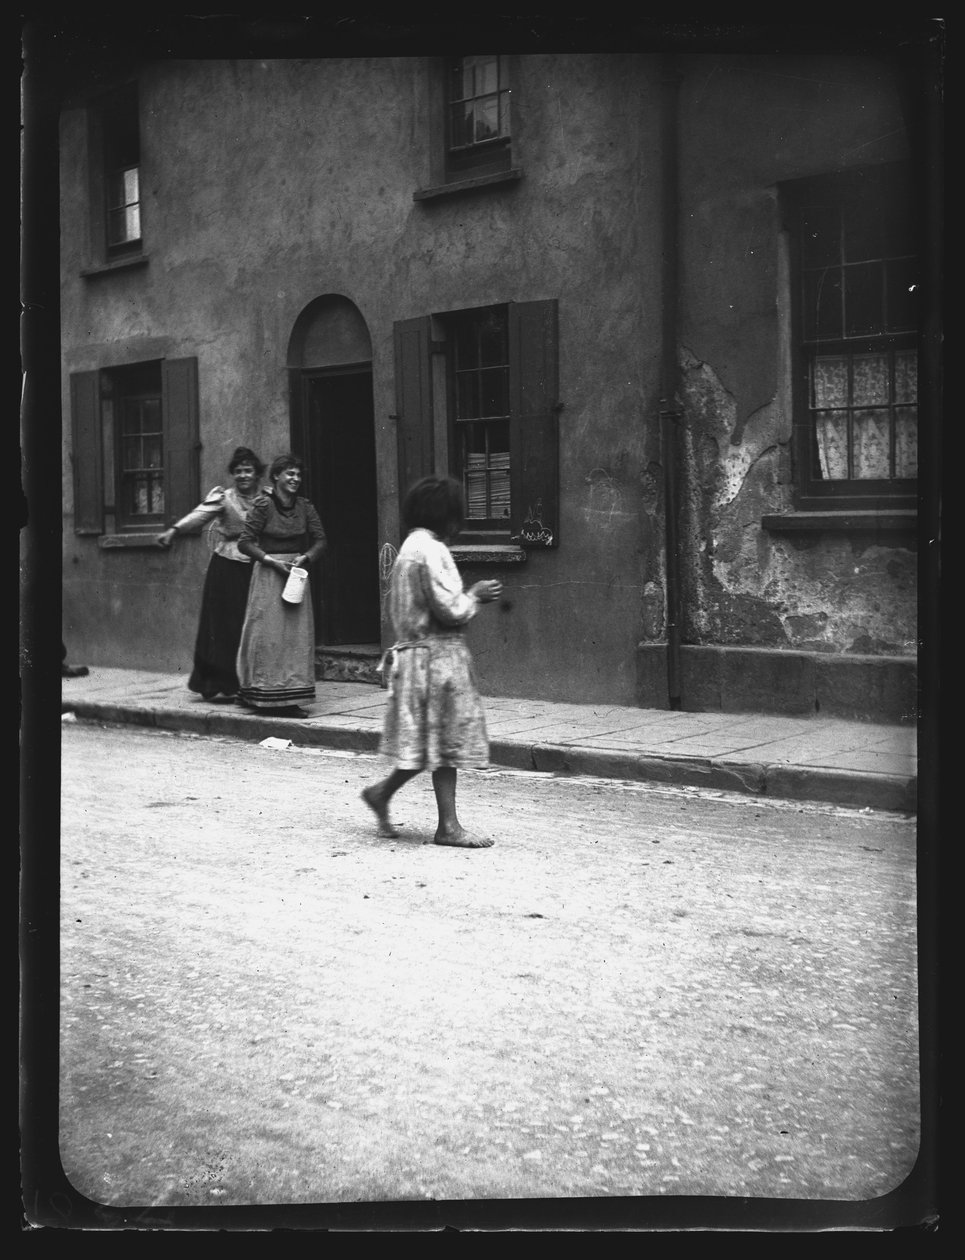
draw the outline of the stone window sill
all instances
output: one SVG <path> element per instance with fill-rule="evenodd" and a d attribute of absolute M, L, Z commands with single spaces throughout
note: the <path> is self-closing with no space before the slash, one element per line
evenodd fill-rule
<path fill-rule="evenodd" d="M 762 528 L 774 532 L 860 532 L 864 531 L 915 532 L 917 525 L 917 511 L 897 509 L 892 511 L 870 510 L 799 511 L 780 514 L 767 514 L 762 517 Z"/>
<path fill-rule="evenodd" d="M 457 194 L 486 186 L 517 183 L 522 177 L 522 169 L 512 168 L 507 170 L 453 181 L 443 184 L 417 189 L 412 198 L 417 201 L 424 201 Z"/>
<path fill-rule="evenodd" d="M 81 269 L 80 275 L 85 278 L 93 278 L 113 273 L 135 269 L 146 266 L 149 260 L 147 254 L 138 254 Z"/>
<path fill-rule="evenodd" d="M 151 533 L 107 534 L 98 536 L 98 546 L 102 549 L 151 549 L 164 550 L 157 540 L 159 534 L 163 532 L 165 528 L 164 524 L 159 524 L 156 531 Z"/>
<path fill-rule="evenodd" d="M 462 564 L 513 564 L 526 563 L 528 553 L 521 547 L 508 544 L 473 544 L 461 545 L 457 544 L 450 547 L 450 551 L 457 563 Z"/>

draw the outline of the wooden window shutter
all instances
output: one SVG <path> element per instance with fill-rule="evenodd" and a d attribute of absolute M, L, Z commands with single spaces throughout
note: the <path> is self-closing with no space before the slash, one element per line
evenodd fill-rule
<path fill-rule="evenodd" d="M 533 547 L 555 547 L 559 541 L 558 406 L 558 320 L 556 299 L 509 304 L 510 391 L 512 418 L 512 528 L 514 541 Z"/>
<path fill-rule="evenodd" d="M 400 500 L 412 483 L 434 471 L 432 381 L 430 355 L 430 321 L 428 316 L 394 323 L 394 332 L 397 441 L 398 445 L 398 479 Z"/>
<path fill-rule="evenodd" d="M 70 375 L 74 509 L 74 529 L 77 534 L 102 534 L 104 530 L 103 458 L 100 398 L 100 375 L 98 371 L 88 371 Z"/>
<path fill-rule="evenodd" d="M 165 515 L 170 520 L 176 520 L 193 509 L 199 501 L 199 423 L 197 358 L 164 360 L 162 366 L 162 404 L 164 419 L 164 461 Z"/>

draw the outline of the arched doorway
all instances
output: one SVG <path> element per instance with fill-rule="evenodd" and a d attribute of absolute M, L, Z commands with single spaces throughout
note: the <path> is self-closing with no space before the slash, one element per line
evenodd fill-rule
<path fill-rule="evenodd" d="M 292 448 L 306 460 L 304 491 L 319 511 L 329 543 L 313 577 L 312 588 L 318 644 L 330 647 L 378 644 L 381 634 L 375 439 L 370 340 L 365 321 L 352 301 L 340 295 L 327 295 L 314 300 L 297 319 L 289 345 L 290 404 Z"/>

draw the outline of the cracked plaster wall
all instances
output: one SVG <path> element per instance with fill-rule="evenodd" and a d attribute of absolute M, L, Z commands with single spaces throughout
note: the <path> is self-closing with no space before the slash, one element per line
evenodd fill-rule
<path fill-rule="evenodd" d="M 863 535 L 774 534 L 761 528 L 761 516 L 784 505 L 787 442 L 782 410 L 776 403 L 758 409 L 744 424 L 739 443 L 734 440 L 736 405 L 709 365 L 685 353 L 683 375 L 686 410 L 683 439 L 686 497 L 682 515 L 685 598 L 685 641 L 703 644 L 746 645 L 830 652 L 911 655 L 916 651 L 917 554 L 912 547 L 882 543 Z"/>
<path fill-rule="evenodd" d="M 788 277 L 778 194 L 778 182 L 845 167 L 859 160 L 874 162 L 905 156 L 907 144 L 894 73 L 876 57 L 802 57 L 774 60 L 764 57 L 691 58 L 681 94 L 681 134 L 686 137 L 681 166 L 681 391 L 686 411 L 680 434 L 683 496 L 680 521 L 685 642 L 830 652 L 914 655 L 917 644 L 917 558 L 913 540 L 887 535 L 775 533 L 762 529 L 761 516 L 792 508 L 787 332 Z"/>

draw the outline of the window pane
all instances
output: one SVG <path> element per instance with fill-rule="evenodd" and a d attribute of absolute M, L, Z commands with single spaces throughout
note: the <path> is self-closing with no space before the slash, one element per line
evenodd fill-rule
<path fill-rule="evenodd" d="M 886 264 L 887 305 L 885 326 L 888 331 L 911 331 L 917 327 L 917 281 L 918 269 L 916 261 L 912 259 L 898 259 Z"/>
<path fill-rule="evenodd" d="M 854 414 L 854 478 L 859 479 L 886 479 L 890 477 L 889 413 L 885 410 L 856 410 Z"/>
<path fill-rule="evenodd" d="M 121 448 L 121 467 L 125 470 L 139 469 L 142 465 L 141 456 L 141 442 L 139 437 L 122 439 Z"/>
<path fill-rule="evenodd" d="M 499 457 L 505 460 L 505 468 L 495 468 L 491 475 L 490 502 L 490 516 L 497 519 L 504 520 L 510 518 L 510 508 L 511 504 L 510 491 L 509 452 L 502 452 Z"/>
<path fill-rule="evenodd" d="M 510 514 L 510 462 L 508 423 L 494 424 L 470 424 L 462 426 L 464 481 L 466 492 L 468 519 L 507 519 Z"/>
<path fill-rule="evenodd" d="M 129 205 L 138 202 L 139 198 L 139 179 L 138 168 L 134 167 L 123 172 L 121 177 L 122 181 L 122 197 L 123 203 Z"/>
<path fill-rule="evenodd" d="M 496 97 L 488 97 L 476 103 L 474 139 L 479 142 L 494 138 L 499 135 L 498 116 L 498 102 Z"/>
<path fill-rule="evenodd" d="M 478 389 L 478 377 L 475 372 L 461 373 L 456 380 L 457 395 L 456 410 L 457 418 L 464 419 L 477 418 L 480 413 Z"/>
<path fill-rule="evenodd" d="M 895 353 L 895 400 L 899 403 L 905 403 L 917 401 L 917 353 L 913 351 Z"/>
<path fill-rule="evenodd" d="M 854 263 L 866 260 L 877 260 L 883 257 L 885 249 L 885 230 L 884 221 L 888 213 L 877 197 L 863 188 L 848 203 L 845 210 L 844 253 L 847 262 Z"/>
<path fill-rule="evenodd" d="M 917 407 L 896 407 L 895 412 L 896 431 L 895 476 L 899 478 L 916 478 L 918 471 L 917 417 Z"/>
<path fill-rule="evenodd" d="M 450 100 L 455 101 L 472 95 L 472 85 L 473 71 L 470 62 L 466 59 L 458 59 L 452 66 L 450 70 Z"/>
<path fill-rule="evenodd" d="M 479 319 L 461 321 L 456 327 L 454 342 L 455 350 L 455 362 L 457 371 L 478 365 L 478 335 Z"/>
<path fill-rule="evenodd" d="M 123 244 L 139 240 L 141 235 L 139 207 L 135 205 L 110 211 L 108 215 L 108 240 L 110 245 Z"/>
<path fill-rule="evenodd" d="M 150 513 L 148 481 L 147 476 L 137 476 L 126 479 L 127 497 L 127 511 L 130 516 L 146 515 Z"/>
<path fill-rule="evenodd" d="M 837 268 L 820 272 L 807 274 L 804 279 L 804 337 L 808 340 L 841 337 L 842 327 L 840 272 Z"/>
<path fill-rule="evenodd" d="M 853 359 L 853 403 L 857 406 L 886 405 L 889 400 L 889 363 L 887 353 L 876 355 L 855 355 Z"/>
<path fill-rule="evenodd" d="M 821 475 L 824 480 L 846 480 L 848 476 L 847 441 L 847 422 L 846 415 L 836 412 L 818 412 L 815 417 L 816 429 Z"/>
<path fill-rule="evenodd" d="M 844 272 L 845 278 L 846 336 L 864 335 L 881 331 L 883 327 L 883 283 L 882 266 L 878 263 L 870 263 L 846 268 Z"/>
<path fill-rule="evenodd" d="M 508 368 L 483 369 L 479 374 L 480 384 L 480 415 L 485 417 L 504 416 L 508 414 Z"/>
<path fill-rule="evenodd" d="M 451 114 L 451 145 L 456 146 L 469 144 L 472 140 L 473 118 L 473 105 L 460 105 L 452 107 Z"/>
<path fill-rule="evenodd" d="M 162 447 L 160 435 L 155 435 L 145 438 L 143 445 L 143 453 L 144 466 L 148 468 L 160 468 L 162 465 Z"/>
<path fill-rule="evenodd" d="M 840 263 L 840 212 L 836 207 L 820 206 L 807 206 L 804 210 L 802 218 L 802 260 L 805 268 L 817 268 L 832 267 Z"/>
<path fill-rule="evenodd" d="M 158 475 L 155 474 L 148 477 L 150 512 L 154 514 L 158 514 L 163 513 L 164 507 L 162 480 Z"/>
<path fill-rule="evenodd" d="M 125 400 L 122 404 L 121 411 L 121 431 L 123 435 L 139 434 L 142 428 L 140 411 L 133 405 Z"/>
<path fill-rule="evenodd" d="M 508 361 L 508 324 L 501 312 L 493 312 L 491 316 L 483 320 L 480 327 L 479 348 L 479 363 L 483 366 L 505 365 Z"/>
<path fill-rule="evenodd" d="M 814 362 L 812 372 L 812 406 L 823 409 L 847 406 L 849 398 L 848 389 L 848 356 L 818 356 Z"/>
<path fill-rule="evenodd" d="M 478 95 L 494 93 L 498 90 L 498 61 L 496 57 L 477 60 L 476 66 L 475 90 Z"/>

